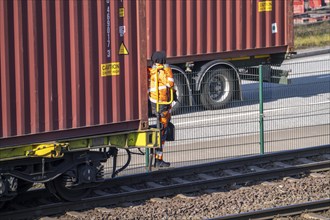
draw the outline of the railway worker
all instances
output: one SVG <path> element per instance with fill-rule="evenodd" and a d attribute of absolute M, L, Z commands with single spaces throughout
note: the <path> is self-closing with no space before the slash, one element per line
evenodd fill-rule
<path fill-rule="evenodd" d="M 148 68 L 149 98 L 151 105 L 152 113 L 156 115 L 158 114 L 161 127 L 161 141 L 162 143 L 160 148 L 156 150 L 155 155 L 155 167 L 169 167 L 171 163 L 163 161 L 163 149 L 167 135 L 168 131 L 168 125 L 171 119 L 171 104 L 159 104 L 159 111 L 157 114 L 156 108 L 157 98 L 159 102 L 166 102 L 170 101 L 170 89 L 173 89 L 174 83 L 173 74 L 171 69 L 167 63 L 166 65 L 166 55 L 164 51 L 157 51 L 153 53 L 151 58 L 153 63 L 152 67 Z M 158 72 L 158 95 L 156 89 L 156 75 Z"/>

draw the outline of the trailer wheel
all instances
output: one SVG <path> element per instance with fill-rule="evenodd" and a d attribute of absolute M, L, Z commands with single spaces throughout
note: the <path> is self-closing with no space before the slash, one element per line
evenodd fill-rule
<path fill-rule="evenodd" d="M 174 89 L 176 90 L 177 98 L 179 100 L 172 102 L 172 114 L 177 114 L 179 113 L 179 109 L 183 106 L 184 102 L 184 83 L 183 85 L 182 81 L 179 76 L 175 75 L 174 76 Z"/>
<path fill-rule="evenodd" d="M 210 110 L 223 108 L 224 106 L 230 102 L 233 96 L 234 88 L 233 78 L 229 71 L 229 70 L 215 70 L 206 76 L 206 79 L 202 88 L 201 98 L 201 102 L 204 108 Z"/>

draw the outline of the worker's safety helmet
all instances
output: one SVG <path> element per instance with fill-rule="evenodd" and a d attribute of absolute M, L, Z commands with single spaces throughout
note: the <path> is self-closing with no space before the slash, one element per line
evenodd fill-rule
<path fill-rule="evenodd" d="M 165 64 L 166 62 L 166 55 L 164 51 L 157 51 L 155 52 L 154 52 L 151 58 L 152 62 L 154 63 Z"/>

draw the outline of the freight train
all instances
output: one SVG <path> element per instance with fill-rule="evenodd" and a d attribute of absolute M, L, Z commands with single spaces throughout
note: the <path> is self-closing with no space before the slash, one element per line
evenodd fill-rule
<path fill-rule="evenodd" d="M 4 204 L 23 192 L 29 190 L 34 183 L 44 183 L 47 189 L 61 199 L 72 201 L 81 199 L 88 194 L 92 187 L 104 179 L 104 162 L 113 157 L 115 167 L 118 148 L 124 148 L 129 153 L 129 148 L 159 148 L 160 130 L 148 124 L 148 85 L 146 71 L 152 52 L 160 50 L 166 51 L 169 63 L 175 74 L 175 81 L 179 101 L 173 107 L 174 111 L 187 101 L 191 106 L 200 96 L 201 102 L 206 109 L 220 109 L 234 99 L 240 99 L 240 81 L 243 76 L 247 79 L 258 80 L 258 64 L 278 65 L 292 52 L 293 38 L 292 18 L 293 12 L 292 0 L 278 1 L 274 0 L 178 1 L 114 0 L 58 1 L 16 0 L 14 1 L 0 1 L 0 95 L 0 204 Z M 287 72 L 269 67 L 265 74 L 265 81 L 274 82 L 287 82 Z M 126 165 L 118 170 L 114 169 L 113 177 L 128 165 L 128 160 Z"/>

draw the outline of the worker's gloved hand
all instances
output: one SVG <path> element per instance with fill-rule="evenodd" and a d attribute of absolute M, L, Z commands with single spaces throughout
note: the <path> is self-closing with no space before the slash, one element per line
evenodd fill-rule
<path fill-rule="evenodd" d="M 178 98 L 177 93 L 175 89 L 173 89 L 173 101 L 178 101 Z"/>

